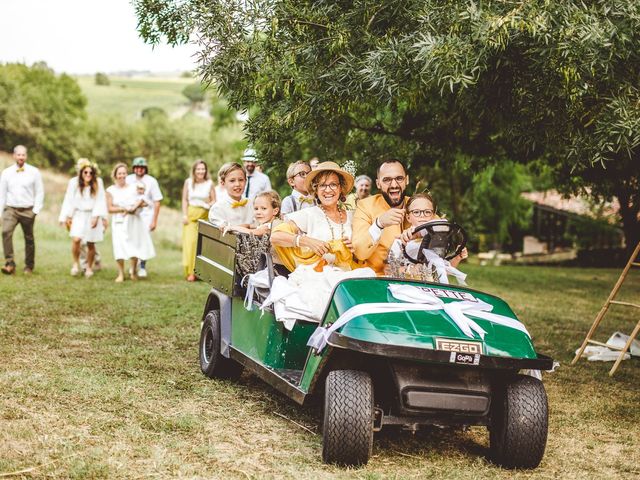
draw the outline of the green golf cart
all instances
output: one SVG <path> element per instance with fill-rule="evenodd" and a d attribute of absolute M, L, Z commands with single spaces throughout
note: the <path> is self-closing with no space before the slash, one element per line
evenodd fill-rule
<path fill-rule="evenodd" d="M 546 445 L 548 422 L 547 397 L 539 375 L 524 374 L 552 369 L 552 358 L 536 353 L 528 332 L 505 302 L 490 294 L 460 286 L 390 277 L 356 278 L 338 282 L 320 323 L 298 319 L 290 330 L 276 318 L 273 309 L 260 307 L 269 294 L 269 288 L 246 288 L 246 259 L 254 262 L 253 270 L 265 269 L 271 281 L 275 274 L 267 248 L 244 247 L 242 263 L 238 261 L 245 239 L 242 235 L 224 234 L 207 222 L 200 220 L 196 262 L 196 276 L 212 285 L 203 311 L 199 350 L 200 368 L 208 378 L 237 380 L 245 368 L 302 406 L 315 396 L 323 401 L 323 462 L 349 466 L 365 465 L 371 456 L 374 432 L 391 425 L 414 431 L 428 425 L 486 426 L 490 433 L 490 460 L 506 468 L 536 468 L 541 461 Z M 426 227 L 422 245 L 447 257 L 461 248 L 451 239 L 462 231 L 454 224 L 441 221 L 439 227 Z M 425 261 L 419 255 L 411 261 Z"/>

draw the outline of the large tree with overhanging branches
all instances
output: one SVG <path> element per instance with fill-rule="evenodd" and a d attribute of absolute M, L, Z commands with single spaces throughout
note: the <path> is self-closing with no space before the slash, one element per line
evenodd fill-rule
<path fill-rule="evenodd" d="M 326 158 L 353 159 L 365 167 L 393 155 L 406 159 L 414 168 L 438 162 L 442 166 L 464 156 L 474 168 L 507 159 L 550 166 L 560 187 L 568 193 L 586 189 L 594 196 L 617 198 L 628 244 L 640 241 L 640 154 L 640 3 L 626 0 L 437 1 L 433 0 L 309 0 L 135 0 L 141 35 L 149 42 L 183 43 L 195 39 L 201 47 L 199 62 L 202 78 L 215 83 L 233 108 L 252 112 L 246 127 L 248 138 L 259 146 L 264 158 L 273 162 L 289 159 L 309 147 Z"/>

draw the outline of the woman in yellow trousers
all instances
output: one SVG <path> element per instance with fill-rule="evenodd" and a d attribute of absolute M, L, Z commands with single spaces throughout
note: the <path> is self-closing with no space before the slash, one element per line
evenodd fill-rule
<path fill-rule="evenodd" d="M 182 195 L 183 230 L 182 239 L 182 263 L 184 271 L 184 275 L 187 281 L 194 282 L 196 278 L 194 271 L 197 240 L 198 220 L 208 218 L 208 212 L 210 207 L 216 200 L 214 184 L 209 177 L 208 167 L 203 160 L 196 160 L 193 164 L 190 177 L 185 180 Z"/>

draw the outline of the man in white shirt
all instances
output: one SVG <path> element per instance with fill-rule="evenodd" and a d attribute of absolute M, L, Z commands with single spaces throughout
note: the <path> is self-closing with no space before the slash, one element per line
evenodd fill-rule
<path fill-rule="evenodd" d="M 252 200 L 261 192 L 272 190 L 269 177 L 265 174 L 256 170 L 257 159 L 255 149 L 247 148 L 244 152 L 242 159 L 247 176 L 247 180 L 244 195 L 248 199 Z"/>
<path fill-rule="evenodd" d="M 25 240 L 25 263 L 24 274 L 31 274 L 34 268 L 35 252 L 35 245 L 33 231 L 36 215 L 42 210 L 44 198 L 44 190 L 41 175 L 37 168 L 26 163 L 27 157 L 27 147 L 18 144 L 14 149 L 13 154 L 15 164 L 5 169 L 0 176 L 0 212 L 2 212 L 2 233 L 5 264 L 0 270 L 5 274 L 10 275 L 15 273 L 16 267 L 14 259 L 13 242 L 13 232 L 19 223 L 22 228 Z"/>
<path fill-rule="evenodd" d="M 316 203 L 314 197 L 307 192 L 305 182 L 306 177 L 312 171 L 309 165 L 306 161 L 299 160 L 289 165 L 286 173 L 287 177 L 287 181 L 292 188 L 292 193 L 281 201 L 281 212 L 284 217 L 289 214 L 295 211 L 314 206 Z"/>
<path fill-rule="evenodd" d="M 141 181 L 145 186 L 144 199 L 147 205 L 140 213 L 141 218 L 152 233 L 156 229 L 160 208 L 160 203 L 163 198 L 158 182 L 154 177 L 148 174 L 148 165 L 145 157 L 137 157 L 133 160 L 132 167 L 134 173 L 127 176 L 126 184 L 135 184 Z M 138 276 L 142 278 L 147 277 L 146 265 L 146 261 L 141 261 Z"/>

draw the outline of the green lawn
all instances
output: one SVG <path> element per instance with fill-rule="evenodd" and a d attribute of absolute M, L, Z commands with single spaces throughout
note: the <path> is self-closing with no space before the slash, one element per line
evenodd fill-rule
<path fill-rule="evenodd" d="M 298 427 L 293 421 L 319 433 L 319 412 L 313 407 L 302 409 L 248 373 L 236 384 L 209 380 L 200 373 L 197 361 L 198 326 L 208 288 L 203 283 L 189 284 L 181 279 L 180 252 L 174 243 L 179 234 L 179 223 L 165 223 L 158 257 L 149 263 L 150 279 L 116 285 L 109 238 L 100 246 L 107 267 L 90 280 L 69 277 L 69 242 L 65 233 L 45 214 L 37 224 L 37 264 L 34 276 L 0 277 L 0 475 L 24 471 L 11 476 L 29 478 L 334 478 L 459 478 L 637 478 L 640 473 L 639 361 L 625 361 L 615 378 L 606 376 L 611 364 L 581 362 L 574 368 L 568 364 L 619 272 L 615 270 L 466 266 L 471 286 L 503 296 L 526 323 L 539 350 L 555 357 L 562 365 L 555 373 L 544 375 L 550 402 L 550 430 L 547 451 L 541 467 L 532 472 L 511 472 L 495 467 L 486 460 L 487 434 L 481 427 L 464 432 L 433 429 L 414 435 L 393 431 L 377 436 L 370 465 L 353 471 L 321 464 L 321 436 Z M 602 337 L 616 329 L 631 330 L 631 313 L 619 308 L 607 319 Z M 623 297 L 637 301 L 640 290 L 636 275 Z M 22 234 L 16 234 L 16 244 L 22 247 Z"/>
<path fill-rule="evenodd" d="M 138 118 L 142 110 L 149 107 L 159 107 L 163 109 L 170 115 L 176 112 L 180 112 L 188 107 L 188 100 L 181 94 L 184 87 L 194 82 L 194 79 L 176 78 L 162 78 L 146 77 L 142 78 L 110 77 L 111 84 L 107 86 L 99 86 L 95 84 L 94 76 L 78 76 L 76 79 L 88 99 L 88 115 L 109 114 L 120 114 L 129 119 Z"/>

